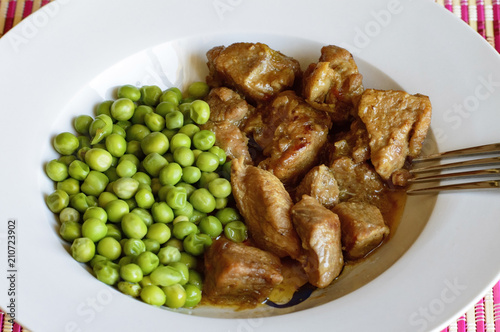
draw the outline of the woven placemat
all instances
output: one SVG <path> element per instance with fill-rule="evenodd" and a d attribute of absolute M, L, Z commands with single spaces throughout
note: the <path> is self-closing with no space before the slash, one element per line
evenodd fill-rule
<path fill-rule="evenodd" d="M 473 29 L 490 43 L 500 53 L 500 0 L 436 0 L 436 3 L 440 4 L 466 22 Z M 500 281 L 486 293 L 482 299 L 442 332 L 500 332 Z M 22 20 L 32 13 L 54 0 L 0 0 L 0 38 Z M 0 310 L 0 332 L 29 332 L 29 330 L 10 320 L 10 315 Z"/>

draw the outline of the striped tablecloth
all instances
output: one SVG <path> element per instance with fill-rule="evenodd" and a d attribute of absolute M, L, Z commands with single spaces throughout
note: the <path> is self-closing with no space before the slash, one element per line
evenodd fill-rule
<path fill-rule="evenodd" d="M 496 50 L 500 52 L 500 0 L 436 0 L 436 2 L 452 12 L 469 24 L 471 28 L 476 31 L 492 45 Z M 477 304 L 473 306 L 442 332 L 500 332 L 500 280 Z M 32 13 L 53 0 L 0 0 L 0 37 L 26 17 Z M 9 322 L 10 316 L 0 310 L 0 332 L 14 331 L 15 332 L 30 332 L 16 323 L 12 324 Z"/>

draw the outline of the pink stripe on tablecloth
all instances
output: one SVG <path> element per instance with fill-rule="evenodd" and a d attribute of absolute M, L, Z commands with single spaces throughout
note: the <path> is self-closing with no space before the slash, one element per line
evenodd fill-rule
<path fill-rule="evenodd" d="M 50 2 L 52 0 L 42 0 L 41 4 L 41 8 L 42 7 Z"/>
<path fill-rule="evenodd" d="M 469 23 L 469 13 L 468 4 L 468 0 L 461 0 L 461 18 L 467 23 Z"/>
<path fill-rule="evenodd" d="M 17 4 L 16 0 L 10 0 L 8 6 L 5 21 L 4 29 L 3 34 L 7 33 L 13 26 L 13 24 L 15 16 L 16 4 Z"/>
<path fill-rule="evenodd" d="M 493 19 L 495 42 L 495 46 L 496 50 L 500 52 L 500 0 L 493 0 Z"/>
<path fill-rule="evenodd" d="M 493 292 L 494 310 L 495 331 L 500 331 L 500 280 L 493 288 Z"/>
<path fill-rule="evenodd" d="M 25 18 L 32 13 L 33 7 L 33 0 L 26 0 L 24 6 L 22 18 L 24 19 Z"/>
<path fill-rule="evenodd" d="M 481 299 L 475 306 L 476 326 L 476 331 L 479 332 L 485 332 L 485 318 L 484 303 L 484 299 Z"/>
<path fill-rule="evenodd" d="M 453 12 L 453 5 L 452 0 L 445 0 L 444 2 L 445 8 L 452 12 Z"/>
<path fill-rule="evenodd" d="M 457 321 L 457 331 L 460 332 L 467 332 L 466 323 L 466 318 L 465 316 L 461 316 Z"/>
<path fill-rule="evenodd" d="M 0 331 L 3 331 L 4 323 L 4 318 L 5 314 L 4 312 L 0 310 Z"/>
<path fill-rule="evenodd" d="M 18 325 L 20 324 L 14 323 L 13 327 L 12 332 L 22 332 L 22 326 Z"/>
<path fill-rule="evenodd" d="M 479 34 L 485 38 L 486 37 L 485 20 L 485 15 L 484 0 L 477 0 L 477 30 Z"/>

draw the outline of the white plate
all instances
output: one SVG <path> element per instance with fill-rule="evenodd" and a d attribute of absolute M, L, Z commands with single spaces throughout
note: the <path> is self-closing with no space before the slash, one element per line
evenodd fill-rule
<path fill-rule="evenodd" d="M 497 254 L 500 250 L 497 192 L 450 194 L 410 201 L 403 220 L 393 239 L 372 258 L 375 273 L 362 268 L 351 278 L 357 282 L 338 283 L 336 289 L 298 309 L 321 303 L 318 307 L 270 317 L 218 319 L 203 317 L 214 313 L 209 311 L 187 315 L 152 307 L 127 297 L 99 282 L 68 254 L 57 233 L 56 222 L 45 206 L 44 197 L 52 188 L 43 171 L 43 164 L 55 156 L 49 143 L 55 133 L 71 129 L 70 122 L 74 114 L 91 113 L 96 103 L 111 95 L 111 87 L 127 83 L 183 86 L 193 80 L 205 78 L 204 53 L 213 46 L 239 41 L 262 41 L 305 63 L 317 60 L 321 45 L 334 44 L 349 48 L 360 65 L 367 87 L 402 88 L 409 92 L 429 95 L 434 107 L 432 129 L 439 151 L 499 141 L 500 137 L 495 123 L 500 123 L 500 57 L 477 33 L 432 1 L 319 1 L 214 0 L 210 1 L 58 0 L 30 16 L 0 40 L 0 88 L 2 120 L 0 124 L 1 168 L 0 215 L 2 253 L 7 245 L 7 221 L 14 218 L 17 222 L 16 315 L 20 323 L 35 331 L 155 331 L 161 329 L 219 331 L 304 331 L 313 326 L 318 330 L 361 331 L 425 331 L 443 328 L 482 296 L 500 277 L 500 265 Z M 8 279 L 0 277 L 0 308 L 8 311 Z M 3 273 L 7 274 L 7 253 L 0 258 Z"/>

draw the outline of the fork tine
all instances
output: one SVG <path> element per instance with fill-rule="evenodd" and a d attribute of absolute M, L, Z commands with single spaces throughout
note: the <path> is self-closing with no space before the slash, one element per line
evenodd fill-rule
<path fill-rule="evenodd" d="M 412 160 L 414 162 L 421 162 L 428 161 L 445 158 L 464 156 L 468 156 L 491 153 L 500 152 L 500 143 L 494 143 L 490 144 L 462 149 L 433 154 L 431 155 L 418 157 Z"/>
<path fill-rule="evenodd" d="M 418 183 L 435 181 L 440 180 L 463 179 L 471 178 L 472 177 L 489 176 L 500 175 L 500 168 L 489 169 L 477 170 L 461 172 L 449 173 L 433 175 L 421 176 L 417 176 L 408 180 L 408 183 L 412 184 L 413 183 Z"/>
<path fill-rule="evenodd" d="M 500 157 L 491 157 L 489 158 L 477 159 L 445 164 L 434 165 L 421 167 L 420 168 L 410 169 L 410 173 L 414 174 L 418 173 L 427 172 L 437 171 L 447 169 L 466 167 L 481 166 L 496 164 L 500 164 Z"/>
<path fill-rule="evenodd" d="M 422 188 L 413 189 L 407 190 L 407 195 L 415 195 L 432 194 L 444 191 L 472 190 L 489 189 L 496 189 L 500 188 L 500 181 L 494 180 L 489 181 L 485 181 L 468 183 L 448 185 L 446 186 L 441 186 Z"/>

